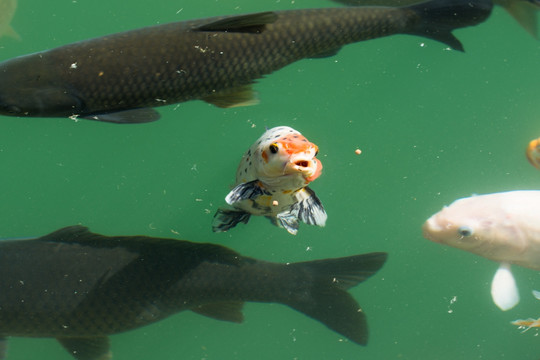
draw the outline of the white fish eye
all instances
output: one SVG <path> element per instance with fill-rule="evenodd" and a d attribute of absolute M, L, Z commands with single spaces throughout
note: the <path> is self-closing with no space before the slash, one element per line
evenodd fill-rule
<path fill-rule="evenodd" d="M 270 152 L 274 154 L 276 154 L 277 153 L 279 149 L 277 144 L 276 143 L 272 143 L 269 147 Z"/>
<path fill-rule="evenodd" d="M 458 228 L 458 234 L 463 237 L 467 237 L 472 235 L 473 234 L 473 230 L 470 227 L 466 226 L 462 226 Z"/>

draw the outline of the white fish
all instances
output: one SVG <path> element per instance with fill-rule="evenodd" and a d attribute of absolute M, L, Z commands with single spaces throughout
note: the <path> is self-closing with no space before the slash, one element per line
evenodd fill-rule
<path fill-rule="evenodd" d="M 423 226 L 423 235 L 429 240 L 471 252 L 497 262 L 501 264 L 492 282 L 492 297 L 496 305 L 503 310 L 512 309 L 519 301 L 519 295 L 510 268 L 511 263 L 517 265 L 535 270 L 540 270 L 540 191 L 514 191 L 474 196 L 457 200 L 428 219 Z"/>
<path fill-rule="evenodd" d="M 309 141 L 297 131 L 287 126 L 281 126 L 267 130 L 250 148 L 244 155 L 239 165 L 236 176 L 236 185 L 226 198 L 226 202 L 234 209 L 219 209 L 215 215 L 212 227 L 214 232 L 226 231 L 235 226 L 240 222 L 247 223 L 251 215 L 266 216 L 276 225 L 284 228 L 293 235 L 297 233 L 299 220 L 312 225 L 325 226 L 327 215 L 320 201 L 313 191 L 306 186 L 321 175 L 322 165 L 316 157 L 318 150 L 317 146 Z"/>

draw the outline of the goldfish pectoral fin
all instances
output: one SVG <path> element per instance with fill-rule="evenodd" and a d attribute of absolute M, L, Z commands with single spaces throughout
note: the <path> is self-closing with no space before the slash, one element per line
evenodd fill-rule
<path fill-rule="evenodd" d="M 264 12 L 235 16 L 231 16 L 206 24 L 200 26 L 194 29 L 194 31 L 227 32 L 248 33 L 260 33 L 264 31 L 267 25 L 275 22 L 278 17 L 276 13 L 268 11 L 270 12 Z"/>
<path fill-rule="evenodd" d="M 209 317 L 214 319 L 239 323 L 243 322 L 243 315 L 242 310 L 244 302 L 236 302 L 232 301 L 230 302 L 220 302 L 201 305 L 191 309 L 190 310 L 201 315 Z"/>
<path fill-rule="evenodd" d="M 255 92 L 254 92 L 251 84 L 237 87 L 233 89 L 208 95 L 201 99 L 206 102 L 221 108 L 229 108 L 247 106 L 257 105 L 259 102 Z"/>
<path fill-rule="evenodd" d="M 234 187 L 225 198 L 226 202 L 231 205 L 240 201 L 251 199 L 255 199 L 260 196 L 265 195 L 271 195 L 271 193 L 264 189 L 261 185 L 259 180 L 253 180 L 253 181 L 242 183 Z"/>
<path fill-rule="evenodd" d="M 110 350 L 109 338 L 105 336 L 96 336 L 94 337 L 67 337 L 57 338 L 61 345 L 77 360 L 110 360 L 112 357 Z"/>
<path fill-rule="evenodd" d="M 315 225 L 319 226 L 324 227 L 327 219 L 327 215 L 320 200 L 316 195 L 314 191 L 307 187 L 301 192 L 306 191 L 307 196 L 300 200 L 294 206 L 298 214 L 298 218 L 305 223 L 311 225 Z"/>
<path fill-rule="evenodd" d="M 122 111 L 90 115 L 81 117 L 81 118 L 85 119 L 92 120 L 115 123 L 120 124 L 131 124 L 152 122 L 157 120 L 160 118 L 160 114 L 155 110 L 151 108 L 138 108 L 136 109 L 126 110 Z"/>
<path fill-rule="evenodd" d="M 285 212 L 278 213 L 276 217 L 277 219 L 276 224 L 281 227 L 282 227 L 287 230 L 290 234 L 295 235 L 297 234 L 299 226 L 298 217 L 296 213 L 289 211 L 283 211 Z"/>
<path fill-rule="evenodd" d="M 505 311 L 510 309 L 517 305 L 520 299 L 515 280 L 510 269 L 510 264 L 506 263 L 501 263 L 493 279 L 491 286 L 491 293 L 493 301 L 501 310 Z"/>
<path fill-rule="evenodd" d="M 513 1 L 508 1 L 503 7 L 524 29 L 536 39 L 539 39 L 538 34 L 538 26 L 537 13 L 540 8 L 533 4 L 526 1 L 515 0 Z"/>
<path fill-rule="evenodd" d="M 214 217 L 212 224 L 212 228 L 213 232 L 224 232 L 234 227 L 239 223 L 242 222 L 246 224 L 248 223 L 250 217 L 249 213 L 240 210 L 224 209 L 218 209 Z"/>
<path fill-rule="evenodd" d="M 5 360 L 7 356 L 7 339 L 5 338 L 0 338 L 0 360 Z"/>

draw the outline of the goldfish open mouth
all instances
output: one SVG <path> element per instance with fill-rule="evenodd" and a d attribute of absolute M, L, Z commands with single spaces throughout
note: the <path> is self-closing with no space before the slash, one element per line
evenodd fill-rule
<path fill-rule="evenodd" d="M 295 164 L 296 166 L 305 168 L 309 167 L 309 161 L 305 160 L 303 160 L 295 162 Z"/>

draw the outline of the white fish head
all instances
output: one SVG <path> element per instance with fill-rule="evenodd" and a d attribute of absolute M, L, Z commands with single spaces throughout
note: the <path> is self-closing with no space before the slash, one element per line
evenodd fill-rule
<path fill-rule="evenodd" d="M 519 199 L 512 199 L 512 194 L 519 198 L 518 192 L 508 192 L 495 194 L 475 196 L 457 200 L 428 219 L 423 226 L 423 234 L 425 238 L 434 242 L 443 244 L 474 253 L 498 262 L 521 263 L 525 258 L 524 253 L 528 240 L 524 234 L 523 223 L 521 223 L 521 214 L 513 214 L 517 211 L 527 211 L 519 208 Z"/>
<path fill-rule="evenodd" d="M 254 153 L 260 154 L 260 161 L 256 162 L 258 178 L 266 182 L 274 182 L 268 179 L 278 179 L 284 177 L 299 177 L 303 186 L 320 176 L 322 169 L 322 164 L 316 157 L 319 148 L 314 144 L 310 142 L 299 132 L 289 127 L 281 126 L 267 130 L 259 140 L 253 145 L 255 146 Z"/>

